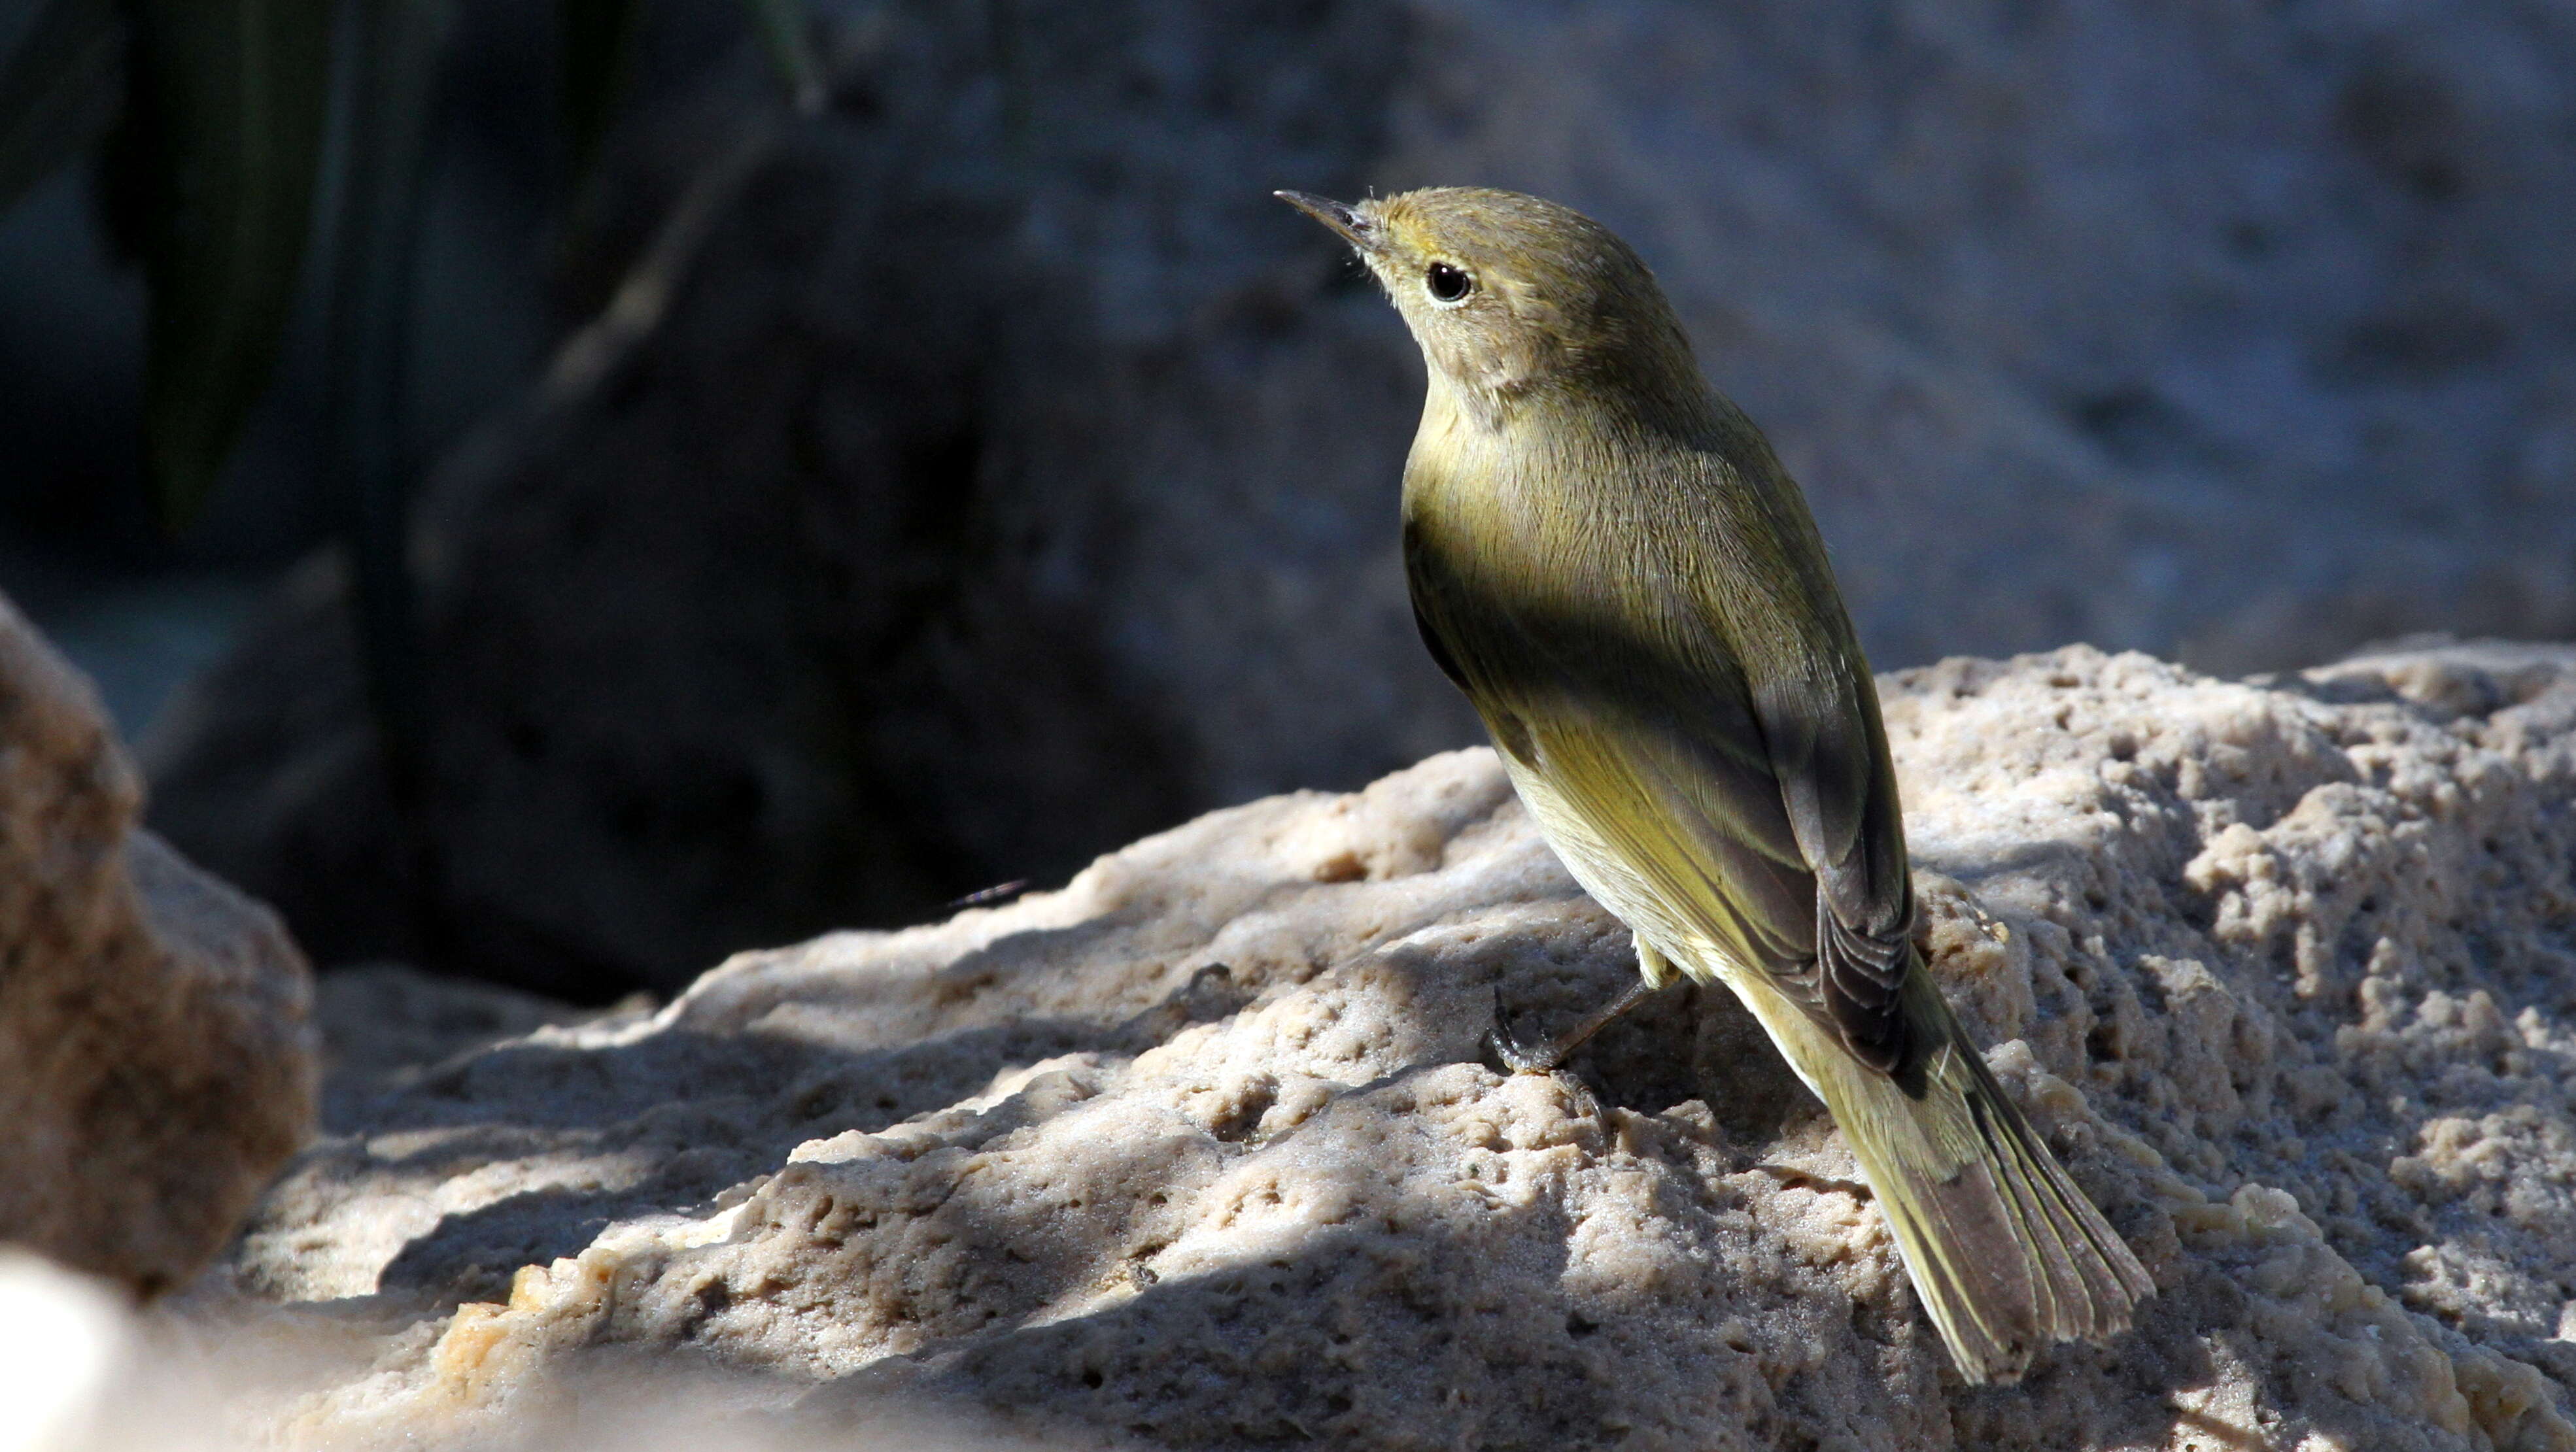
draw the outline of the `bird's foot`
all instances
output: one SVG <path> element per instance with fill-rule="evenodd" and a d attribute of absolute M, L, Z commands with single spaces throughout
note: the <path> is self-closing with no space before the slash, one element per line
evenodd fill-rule
<path fill-rule="evenodd" d="M 1565 1057 L 1564 1046 L 1558 1042 L 1546 1042 L 1534 1049 L 1523 1045 L 1511 1032 L 1498 982 L 1494 989 L 1494 1025 L 1485 1036 L 1486 1042 L 1503 1064 L 1515 1074 L 1549 1074 L 1559 1067 Z"/>

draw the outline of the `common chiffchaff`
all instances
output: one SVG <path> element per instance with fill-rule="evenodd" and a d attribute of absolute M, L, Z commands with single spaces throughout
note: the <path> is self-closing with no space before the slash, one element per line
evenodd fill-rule
<path fill-rule="evenodd" d="M 1592 1020 L 1537 1053 L 1499 1039 L 1515 1069 L 1547 1070 L 1593 1029 L 1680 973 L 1736 993 L 1846 1134 L 1929 1315 L 1968 1382 L 2014 1380 L 2045 1343 L 2118 1333 L 2153 1282 L 1998 1086 L 1930 979 L 1911 938 L 1914 904 L 1895 779 L 1874 686 L 1801 491 L 1748 418 L 1704 381 L 1676 316 L 1647 267 L 1615 234 L 1572 210 L 1528 195 L 1444 187 L 1346 205 L 1294 192 L 1278 194 L 1341 234 L 1384 286 L 1427 360 L 1428 396 L 1403 478 L 1403 550 L 1416 617 L 1429 651 L 1481 714 L 1521 798 L 1575 878 L 1633 930 L 1642 980 Z"/>

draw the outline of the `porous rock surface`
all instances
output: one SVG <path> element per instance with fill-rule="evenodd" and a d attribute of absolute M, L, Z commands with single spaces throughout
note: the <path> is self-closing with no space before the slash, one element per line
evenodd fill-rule
<path fill-rule="evenodd" d="M 1063 888 L 901 933 L 846 933 L 727 961 L 664 1009 L 545 1029 L 461 1056 L 363 1105 L 268 1196 L 206 1316 L 341 1327 L 343 1367 L 264 1412 L 298 1446 L 336 1438 L 482 1446 L 553 1434 L 683 1373 L 716 1376 L 758 1425 L 834 1427 L 892 1403 L 960 1409 L 1064 1446 L 1452 1448 L 2576 1448 L 2576 1122 L 2565 1090 L 2576 1034 L 2576 648 L 2427 645 L 2248 684 L 2082 647 L 2000 663 L 1960 659 L 1883 679 L 1935 972 L 2009 1086 L 2158 1283 L 2132 1334 L 2047 1353 L 2021 1387 L 1968 1390 L 1954 1379 L 1832 1127 L 1725 994 L 1681 988 L 1637 1011 L 1552 1077 L 1502 1075 L 1479 1044 L 1501 998 L 1527 1031 L 1596 1003 L 1633 971 L 1626 936 L 1562 872 L 1482 749 L 1437 756 L 1353 795 L 1292 794 L 1217 813 L 1102 859 Z"/>
<path fill-rule="evenodd" d="M 317 1075 L 306 964 L 273 913 L 192 866 L 136 822 L 142 787 L 91 686 L 0 599 L 0 1241 L 15 1241 L 65 1264 L 149 1293 L 187 1281 L 211 1261 L 273 1171 L 303 1143 L 314 1113 Z"/>
<path fill-rule="evenodd" d="M 564 367 L 445 462 L 424 494 L 423 550 L 434 881 L 381 798 L 341 592 L 318 570 L 172 716 L 153 762 L 159 823 L 193 856 L 278 903 L 324 963 L 393 956 L 593 1000 L 645 979 L 673 992 L 727 950 L 838 928 L 910 921 L 991 882 L 1068 874 L 1096 853 L 1213 808 L 1296 787 L 1348 788 L 1477 735 L 1415 639 L 1398 568 L 1393 492 L 1422 399 L 1419 359 L 1401 324 L 1334 237 L 1268 196 L 1477 182 L 1554 196 L 1619 229 L 1658 270 L 1710 378 L 1759 420 L 1809 494 L 1866 646 L 1884 666 L 2093 641 L 2238 671 L 2303 665 L 2406 630 L 2576 633 L 2576 147 L 2576 26 L 2525 0 L 2194 7 L 2133 0 L 1974 6 L 1814 0 L 1783 11 L 1676 0 L 1319 0 L 1298 4 L 817 2 L 835 93 L 827 116 L 775 126 L 775 84 L 746 44 L 689 104 L 644 107 L 605 177 L 595 272 L 650 260 L 616 367 Z"/>

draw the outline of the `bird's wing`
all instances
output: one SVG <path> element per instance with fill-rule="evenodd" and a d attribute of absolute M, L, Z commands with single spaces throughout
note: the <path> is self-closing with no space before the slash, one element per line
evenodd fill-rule
<path fill-rule="evenodd" d="M 1477 578 L 1426 548 L 1408 552 L 1417 622 L 1435 660 L 1474 701 L 1501 749 L 1538 772 L 1608 859 L 1603 871 L 1638 884 L 1677 934 L 1706 938 L 1743 967 L 1766 972 L 1821 1016 L 1826 1005 L 1813 995 L 1817 894 L 1740 670 L 1694 621 L 1670 621 L 1683 628 L 1638 630 L 1634 613 L 1611 608 L 1592 590 L 1552 592 Z"/>
<path fill-rule="evenodd" d="M 1766 973 L 1812 1012 L 1825 1010 L 1813 991 L 1815 879 L 1798 854 L 1766 762 L 1628 714 L 1596 696 L 1571 693 L 1525 712 L 1527 738 L 1547 782 L 1680 935 L 1706 939 L 1743 967 Z"/>
<path fill-rule="evenodd" d="M 1820 999 L 1845 1042 L 1863 1062 L 1890 1074 L 1904 1070 L 1920 1048 L 1902 1006 L 1900 988 L 1914 958 L 1910 942 L 1914 910 L 1895 779 L 1873 684 L 1846 628 L 1834 650 L 1814 657 L 1806 669 L 1775 675 L 1754 687 L 1754 707 L 1798 852 L 1814 876 L 1815 971 Z M 1826 602 L 1839 616 L 1839 600 Z"/>
<path fill-rule="evenodd" d="M 1638 576 L 1500 586 L 1489 572 L 1446 568 L 1435 550 L 1408 548 L 1418 621 L 1444 667 L 1465 687 L 1508 751 L 1522 739 L 1551 784 L 1614 856 L 1685 927 L 1705 935 L 1745 966 L 1763 971 L 1875 1069 L 1904 1076 L 1918 1049 L 1898 992 L 1911 962 L 1912 901 L 1894 783 L 1874 692 L 1817 552 L 1824 596 L 1800 610 L 1830 627 L 1808 650 L 1757 655 L 1737 647 L 1721 601 L 1683 587 L 1642 593 Z"/>
<path fill-rule="evenodd" d="M 1774 981 L 1831 1026 L 1862 1062 L 1884 1072 L 1900 1072 L 1914 1050 L 1899 991 L 1911 963 L 1912 902 L 1893 785 L 1873 692 L 1853 681 L 1819 701 L 1812 685 L 1787 700 L 1765 700 L 1763 690 L 1737 692 L 1721 673 L 1701 669 L 1685 677 L 1702 685 L 1694 700 L 1659 700 L 1611 672 L 1582 671 L 1554 700 L 1517 702 L 1550 781 L 1676 912 Z"/>

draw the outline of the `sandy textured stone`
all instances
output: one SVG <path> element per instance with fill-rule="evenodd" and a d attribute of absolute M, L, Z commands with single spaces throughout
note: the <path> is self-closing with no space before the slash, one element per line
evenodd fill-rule
<path fill-rule="evenodd" d="M 601 1017 L 601 1010 L 586 1009 L 500 986 L 426 973 L 402 964 L 372 963 L 336 969 L 318 978 L 313 1015 L 322 1040 L 324 1070 L 321 1124 L 336 1131 L 364 1124 L 367 1104 L 389 1092 L 410 1087 L 451 1059 L 544 1027 L 580 1023 Z M 607 1012 L 623 1012 L 650 1000 L 640 997 Z"/>
<path fill-rule="evenodd" d="M 1505 1077 L 1480 1049 L 1499 992 L 1515 1012 L 1561 1022 L 1632 972 L 1624 934 L 1573 887 L 1482 750 L 1438 756 L 1349 797 L 1300 793 L 1218 813 L 1100 860 L 1062 889 L 900 933 L 847 933 L 726 962 L 665 1009 L 533 1030 L 382 1093 L 282 1179 L 195 1315 L 207 1326 L 334 1327 L 334 1372 L 278 1380 L 256 1415 L 289 1444 L 533 1445 L 697 1376 L 737 1426 L 790 1438 L 929 1407 L 1069 1446 L 2116 1448 L 2576 1449 L 2576 1120 L 2563 1087 L 2576 1054 L 2576 648 L 2461 645 L 2398 650 L 2280 679 L 2233 684 L 2086 647 L 1999 663 L 1959 659 L 1884 680 L 1935 971 L 2018 1098 L 2158 1281 L 2136 1329 L 2106 1348 L 2061 1347 L 2018 1388 L 1967 1390 L 1952 1376 L 1832 1127 L 1725 996 L 1681 988 L 1616 1025 L 1557 1077 Z"/>
<path fill-rule="evenodd" d="M 93 689 L 0 600 L 0 1126 L 0 1237 L 147 1292 L 182 1283 L 210 1261 L 272 1172 L 303 1143 L 314 1113 L 317 1067 L 307 1016 L 311 986 L 303 958 L 271 912 L 192 866 L 135 824 L 141 781 L 114 737 Z"/>

